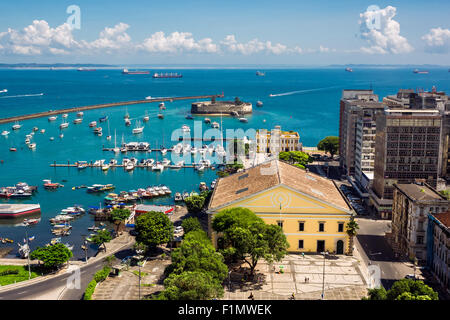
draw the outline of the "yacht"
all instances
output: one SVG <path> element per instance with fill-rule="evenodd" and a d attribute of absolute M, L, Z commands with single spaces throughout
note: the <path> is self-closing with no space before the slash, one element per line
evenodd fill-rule
<path fill-rule="evenodd" d="M 162 162 L 155 162 L 152 167 L 152 170 L 155 171 L 162 171 L 164 170 L 164 166 L 160 163 Z"/>
<path fill-rule="evenodd" d="M 81 118 L 77 118 L 73 120 L 74 125 L 75 124 L 79 124 L 82 123 L 83 119 Z"/>
<path fill-rule="evenodd" d="M 126 126 L 130 126 L 131 125 L 131 121 L 127 118 L 125 120 L 125 124 Z"/>
<path fill-rule="evenodd" d="M 258 107 L 262 107 L 263 105 L 264 104 L 260 101 L 257 101 L 256 106 Z"/>
<path fill-rule="evenodd" d="M 6 136 L 11 132 L 5 130 L 3 131 L 2 131 L 1 135 Z"/>
<path fill-rule="evenodd" d="M 110 167 L 111 166 L 117 165 L 117 160 L 115 159 L 111 159 L 109 163 Z"/>
<path fill-rule="evenodd" d="M 182 128 L 181 128 L 184 133 L 189 133 L 190 131 L 190 127 L 186 125 L 183 125 Z"/>
<path fill-rule="evenodd" d="M 167 149 L 166 148 L 162 148 L 161 150 L 161 154 L 163 155 L 167 154 Z"/>
<path fill-rule="evenodd" d="M 149 100 L 154 99 L 150 96 L 145 97 L 146 100 Z"/>
<path fill-rule="evenodd" d="M 23 126 L 21 125 L 17 122 L 12 126 L 12 130 L 17 130 L 21 128 Z"/>
<path fill-rule="evenodd" d="M 64 119 L 68 117 L 68 114 L 64 114 L 63 113 L 62 118 L 64 118 Z"/>
<path fill-rule="evenodd" d="M 39 128 L 37 127 L 33 127 L 33 132 L 35 132 L 39 130 Z"/>
<path fill-rule="evenodd" d="M 165 158 L 162 160 L 162 165 L 165 167 L 169 166 L 171 161 Z"/>
<path fill-rule="evenodd" d="M 145 122 L 149 121 L 149 118 L 150 120 L 147 110 L 144 117 L 143 118 L 144 123 Z"/>
<path fill-rule="evenodd" d="M 163 103 L 162 101 L 159 105 L 159 108 L 161 108 L 165 107 L 164 101 Z"/>
<path fill-rule="evenodd" d="M 77 117 L 83 117 L 84 113 L 83 115 L 83 112 L 78 112 L 77 115 Z"/>
<path fill-rule="evenodd" d="M 36 147 L 36 143 L 32 143 L 28 144 L 29 149 L 35 149 Z"/>
<path fill-rule="evenodd" d="M 101 168 L 104 172 L 105 171 L 109 170 L 110 166 L 111 165 L 107 164 L 104 163 Z"/>
<path fill-rule="evenodd" d="M 77 166 L 78 169 L 84 169 L 88 167 L 88 165 L 86 161 L 78 161 Z"/>
<path fill-rule="evenodd" d="M 130 171 L 134 170 L 135 165 L 134 164 L 132 161 L 130 161 L 126 164 L 125 169 L 125 170 Z"/>
<path fill-rule="evenodd" d="M 133 134 L 137 134 L 142 133 L 144 128 L 141 124 L 140 121 L 136 121 L 136 125 L 134 129 L 132 130 Z"/>
<path fill-rule="evenodd" d="M 64 134 L 62 133 L 58 136 L 62 139 L 64 136 Z"/>
<path fill-rule="evenodd" d="M 89 123 L 89 127 L 96 127 L 97 123 L 96 121 L 93 121 Z"/>
<path fill-rule="evenodd" d="M 212 122 L 211 121 L 209 118 L 205 118 L 204 121 L 204 123 L 208 124 Z"/>
<path fill-rule="evenodd" d="M 175 196 L 174 201 L 178 202 L 183 200 L 182 196 L 180 192 L 176 192 Z"/>
<path fill-rule="evenodd" d="M 45 129 L 41 129 L 40 133 L 43 133 L 41 134 L 45 133 Z"/>
<path fill-rule="evenodd" d="M 93 165 L 95 167 L 99 167 L 103 166 L 103 165 L 105 161 L 104 159 L 100 160 L 96 160 Z"/>
<path fill-rule="evenodd" d="M 26 138 L 25 141 L 26 144 L 28 145 L 30 142 L 30 138 Z"/>
<path fill-rule="evenodd" d="M 102 127 L 97 127 L 95 128 L 94 128 L 93 132 L 96 134 L 101 134 L 102 132 Z"/>
<path fill-rule="evenodd" d="M 248 119 L 243 117 L 244 118 L 239 118 L 239 121 L 245 123 L 249 122 L 248 121 Z"/>
<path fill-rule="evenodd" d="M 158 116 L 159 119 L 164 119 L 164 115 L 161 113 L 159 113 Z"/>
<path fill-rule="evenodd" d="M 57 116 L 50 116 L 48 119 L 48 121 L 55 121 L 57 118 Z"/>
<path fill-rule="evenodd" d="M 218 129 L 220 127 L 219 124 L 220 123 L 214 122 L 211 124 L 212 128 L 214 128 Z"/>
<path fill-rule="evenodd" d="M 52 141 L 54 140 L 54 137 L 50 137 L 49 140 Z"/>

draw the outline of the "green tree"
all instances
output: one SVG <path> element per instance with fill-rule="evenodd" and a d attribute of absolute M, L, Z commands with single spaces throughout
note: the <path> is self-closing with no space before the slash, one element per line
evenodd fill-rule
<path fill-rule="evenodd" d="M 382 288 L 377 288 L 369 289 L 368 292 L 368 296 L 369 296 L 368 300 L 386 300 L 387 296 L 387 293 L 384 287 L 380 287 Z"/>
<path fill-rule="evenodd" d="M 111 219 L 113 222 L 118 221 L 123 221 L 127 219 L 130 215 L 131 213 L 129 209 L 114 208 L 111 212 Z"/>
<path fill-rule="evenodd" d="M 200 271 L 210 274 L 212 278 L 220 283 L 225 279 L 228 273 L 228 267 L 223 263 L 224 259 L 222 255 L 216 251 L 211 242 L 204 231 L 199 230 L 188 233 L 188 235 L 194 233 L 197 235 L 187 237 L 182 243 L 180 247 L 174 250 L 171 256 L 172 258 L 172 263 L 166 272 L 180 274 L 186 271 Z"/>
<path fill-rule="evenodd" d="M 303 169 L 305 169 L 307 164 L 311 162 L 312 162 L 312 160 L 308 154 L 300 151 L 289 151 L 287 152 L 280 152 L 279 157 L 279 159 L 292 164 Z"/>
<path fill-rule="evenodd" d="M 135 229 L 137 232 L 136 241 L 145 245 L 154 250 L 159 244 L 167 243 L 172 240 L 173 236 L 173 224 L 168 217 L 164 214 L 159 212 L 152 211 L 147 213 L 143 214 L 136 218 L 136 224 Z"/>
<path fill-rule="evenodd" d="M 406 279 L 402 279 L 394 283 L 391 288 L 387 293 L 387 300 L 423 300 L 426 296 L 430 298 L 430 300 L 438 300 L 438 293 L 433 290 L 432 288 L 424 284 L 424 282 L 420 280 Z M 411 295 L 402 295 L 405 293 L 409 293 Z M 407 299 L 409 297 L 412 299 Z"/>
<path fill-rule="evenodd" d="M 201 212 L 202 209 L 205 203 L 205 197 L 204 197 L 200 195 L 196 195 L 185 198 L 185 201 L 188 212 L 191 213 L 197 214 L 197 213 Z"/>
<path fill-rule="evenodd" d="M 322 150 L 330 153 L 332 157 L 338 152 L 339 148 L 339 137 L 333 136 L 328 136 L 323 139 L 318 143 L 317 148 L 320 150 Z"/>
<path fill-rule="evenodd" d="M 44 263 L 44 267 L 49 268 L 56 268 L 69 260 L 73 255 L 71 251 L 63 244 L 59 243 L 45 247 L 39 247 L 31 253 L 30 258 L 42 261 Z"/>
<path fill-rule="evenodd" d="M 92 243 L 96 244 L 99 248 L 103 245 L 106 252 L 106 243 L 111 241 L 112 239 L 111 232 L 107 230 L 100 230 L 90 239 L 92 239 Z"/>
<path fill-rule="evenodd" d="M 166 300 L 208 300 L 222 297 L 224 292 L 222 285 L 208 273 L 204 273 L 200 271 L 187 271 L 180 274 L 172 274 L 167 278 L 164 281 L 165 290 L 160 293 L 157 299 Z"/>
<path fill-rule="evenodd" d="M 359 226 L 356 221 L 355 221 L 353 216 L 352 216 L 346 226 L 346 233 L 348 234 L 349 238 L 349 255 L 351 256 L 353 255 L 354 243 L 354 238 L 357 234 L 357 230 L 359 229 Z"/>
<path fill-rule="evenodd" d="M 222 211 L 217 214 L 213 221 L 213 229 L 217 232 L 223 233 L 223 255 L 244 261 L 249 265 L 251 274 L 253 274 L 256 266 L 260 259 L 264 259 L 268 262 L 278 261 L 283 258 L 289 245 L 284 234 L 279 226 L 275 225 L 268 225 L 260 218 L 247 208 L 237 208 L 227 209 Z"/>
<path fill-rule="evenodd" d="M 183 228 L 185 235 L 191 231 L 198 230 L 202 230 L 202 227 L 198 218 L 194 217 L 188 217 L 182 221 L 181 225 Z"/>

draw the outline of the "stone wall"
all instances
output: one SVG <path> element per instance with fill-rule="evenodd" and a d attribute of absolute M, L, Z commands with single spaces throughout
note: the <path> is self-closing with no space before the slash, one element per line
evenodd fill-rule
<path fill-rule="evenodd" d="M 191 113 L 194 114 L 229 114 L 231 115 L 233 111 L 239 112 L 239 115 L 252 113 L 252 104 L 243 102 L 242 104 L 238 105 L 231 101 L 216 101 L 215 103 L 211 103 L 211 101 L 205 101 L 199 102 L 192 103 L 191 108 Z"/>

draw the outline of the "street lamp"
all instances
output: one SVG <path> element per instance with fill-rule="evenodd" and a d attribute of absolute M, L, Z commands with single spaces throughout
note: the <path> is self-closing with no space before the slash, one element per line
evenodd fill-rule
<path fill-rule="evenodd" d="M 324 256 L 323 269 L 323 277 L 322 294 L 322 300 L 324 300 L 324 295 L 325 279 L 325 265 L 326 255 L 329 253 L 325 251 L 326 252 L 322 252 L 323 256 Z"/>
<path fill-rule="evenodd" d="M 29 281 L 31 278 L 30 261 L 30 252 L 31 252 L 29 244 L 29 240 L 27 230 L 27 226 L 25 226 L 26 240 L 27 247 L 26 250 L 28 265 Z"/>
<path fill-rule="evenodd" d="M 139 300 L 141 300 L 141 265 L 142 253 L 145 251 L 141 249 L 137 249 L 136 252 L 138 255 L 138 259 L 139 275 Z"/>

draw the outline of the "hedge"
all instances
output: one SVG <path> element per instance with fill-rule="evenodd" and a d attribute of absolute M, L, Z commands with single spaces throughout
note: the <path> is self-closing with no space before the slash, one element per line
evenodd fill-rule
<path fill-rule="evenodd" d="M 84 296 L 84 300 L 91 300 L 97 284 L 98 283 L 94 280 L 92 280 L 88 285 L 85 291 Z"/>
<path fill-rule="evenodd" d="M 85 291 L 84 296 L 84 300 L 91 300 L 97 284 L 105 280 L 108 276 L 111 270 L 111 268 L 107 266 L 105 266 L 100 270 L 95 273 L 93 279 L 88 285 Z"/>
<path fill-rule="evenodd" d="M 5 270 L 0 272 L 0 276 L 3 276 L 13 274 L 19 274 L 19 270 L 15 269 L 7 269 Z"/>
<path fill-rule="evenodd" d="M 94 278 L 94 280 L 98 283 L 105 280 L 108 276 L 111 270 L 111 268 L 107 266 L 104 267 L 104 268 L 95 273 Z"/>

